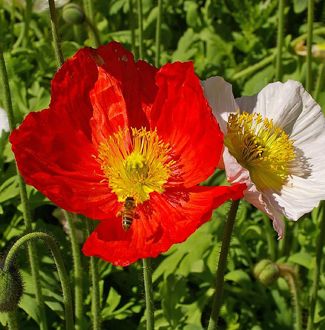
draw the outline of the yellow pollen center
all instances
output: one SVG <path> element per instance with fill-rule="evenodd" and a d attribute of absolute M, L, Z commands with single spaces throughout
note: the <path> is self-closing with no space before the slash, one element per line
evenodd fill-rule
<path fill-rule="evenodd" d="M 117 195 L 118 201 L 124 202 L 128 196 L 134 198 L 136 204 L 142 203 L 149 199 L 149 194 L 152 192 L 164 193 L 164 186 L 168 179 L 171 173 L 171 168 L 175 162 L 170 155 L 171 148 L 168 144 L 159 139 L 157 131 L 148 131 L 144 128 L 138 129 L 132 128 L 130 129 L 121 129 L 99 145 L 98 154 L 99 162 L 111 189 Z"/>
<path fill-rule="evenodd" d="M 262 118 L 261 114 L 250 114 L 245 112 L 241 114 L 230 114 L 227 125 L 227 133 L 224 140 L 225 145 L 228 149 L 231 155 L 235 157 L 238 163 L 249 171 L 252 180 L 259 190 L 268 189 L 280 190 L 290 174 L 290 166 L 296 155 L 293 144 L 286 132 L 279 127 L 275 126 L 272 119 Z"/>

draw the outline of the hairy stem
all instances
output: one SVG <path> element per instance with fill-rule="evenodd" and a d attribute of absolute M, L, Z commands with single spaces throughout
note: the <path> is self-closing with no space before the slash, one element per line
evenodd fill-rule
<path fill-rule="evenodd" d="M 293 310 L 295 318 L 295 325 L 294 329 L 297 330 L 302 330 L 302 315 L 299 297 L 299 292 L 297 282 L 297 276 L 296 272 L 292 269 L 292 267 L 285 264 L 278 264 L 278 265 L 280 272 L 280 276 L 284 277 L 287 281 L 292 298 L 292 302 Z"/>
<path fill-rule="evenodd" d="M 19 329 L 17 316 L 17 312 L 15 311 L 7 313 L 8 319 L 8 330 L 17 330 Z"/>
<path fill-rule="evenodd" d="M 48 330 L 44 303 L 41 286 L 39 266 L 38 262 L 38 258 L 35 247 L 33 242 L 28 243 L 28 253 L 29 261 L 31 269 L 31 273 L 33 281 L 33 285 L 35 289 L 35 294 L 40 317 L 40 326 L 41 330 Z M 11 92 L 10 92 L 8 76 L 2 49 L 0 47 L 0 74 L 4 91 L 4 105 L 7 111 L 10 129 L 11 132 L 15 127 L 15 121 L 12 103 Z M 32 231 L 32 219 L 27 195 L 26 186 L 22 177 L 19 172 L 17 165 L 16 166 L 17 176 L 19 184 L 20 195 L 23 212 L 24 223 L 25 225 L 25 231 L 29 232 Z"/>
<path fill-rule="evenodd" d="M 5 259 L 3 268 L 4 272 L 9 271 L 9 267 L 13 262 L 18 251 L 24 244 L 30 241 L 35 240 L 42 239 L 47 245 L 51 251 L 56 265 L 60 280 L 63 294 L 63 300 L 65 308 L 65 312 L 66 330 L 74 330 L 73 317 L 72 300 L 70 287 L 68 275 L 64 264 L 62 256 L 55 240 L 52 236 L 42 232 L 34 232 L 32 233 L 26 234 L 15 242 L 15 243 L 10 249 Z"/>
<path fill-rule="evenodd" d="M 318 217 L 320 225 L 320 231 L 316 247 L 316 255 L 315 266 L 313 274 L 313 284 L 310 290 L 309 303 L 309 310 L 308 325 L 307 330 L 314 330 L 314 324 L 315 308 L 317 300 L 317 295 L 319 287 L 319 283 L 322 266 L 323 248 L 325 244 L 325 202 L 323 201 L 320 206 L 319 209 Z"/>
<path fill-rule="evenodd" d="M 146 330 L 153 330 L 154 328 L 154 309 L 153 298 L 152 279 L 151 260 L 147 258 L 148 259 L 142 259 L 143 265 L 144 284 L 145 290 L 146 312 Z"/>
<path fill-rule="evenodd" d="M 217 324 L 220 311 L 222 305 L 222 301 L 224 282 L 224 274 L 226 269 L 227 263 L 227 258 L 233 229 L 240 200 L 237 200 L 232 202 L 227 221 L 225 225 L 223 236 L 221 249 L 218 264 L 216 277 L 215 284 L 215 290 L 213 298 L 213 303 L 208 328 L 208 330 L 213 330 L 217 329 Z"/>
<path fill-rule="evenodd" d="M 315 100 L 318 101 L 319 95 L 321 90 L 323 86 L 323 83 L 325 79 L 325 60 L 323 60 L 323 61 L 319 67 L 318 73 L 315 90 L 314 95 L 313 95 Z"/>
<path fill-rule="evenodd" d="M 275 74 L 276 81 L 281 81 L 282 79 L 282 57 L 284 38 L 284 18 L 285 0 L 279 0 L 278 9 L 278 16 L 277 14 L 278 20 L 277 41 L 277 46 L 276 67 L 276 76 Z"/>
<path fill-rule="evenodd" d="M 311 93 L 312 87 L 312 50 L 313 34 L 313 30 L 314 10 L 314 0 L 308 0 L 308 7 L 307 28 L 307 57 L 306 61 L 307 65 L 306 70 L 307 70 L 306 77 L 306 90 Z"/>
<path fill-rule="evenodd" d="M 268 217 L 267 215 L 263 214 L 262 217 L 264 222 L 264 226 L 266 229 L 266 237 L 268 246 L 268 250 L 270 254 L 270 257 L 272 261 L 275 261 L 277 257 L 277 252 L 276 248 L 274 235 L 274 231 L 271 225 L 271 221 Z"/>
<path fill-rule="evenodd" d="M 139 58 L 142 59 L 143 59 L 143 21 L 142 1 L 143 0 L 137 0 L 137 4 L 138 20 L 138 26 L 139 44 Z"/>
<path fill-rule="evenodd" d="M 161 37 L 161 27 L 162 9 L 162 0 L 158 0 L 158 11 L 157 15 L 156 32 L 156 47 L 155 66 L 158 67 L 159 67 L 160 61 L 160 55 Z"/>
<path fill-rule="evenodd" d="M 91 308 L 92 314 L 93 330 L 100 330 L 101 328 L 101 323 L 100 308 L 101 310 L 100 301 L 99 278 L 98 269 L 98 262 L 96 258 L 94 257 L 90 257 L 90 269 L 92 285 L 92 304 Z M 88 219 L 86 220 L 87 226 L 88 237 L 90 235 L 92 230 L 93 230 L 93 221 Z"/>
<path fill-rule="evenodd" d="M 57 15 L 56 17 L 55 1 L 53 0 L 48 0 L 49 4 L 51 23 L 53 40 L 54 48 L 57 61 L 59 67 L 63 64 L 64 60 L 64 59 L 61 47 L 60 40 L 58 32 Z"/>
<path fill-rule="evenodd" d="M 100 45 L 100 39 L 98 31 L 96 26 L 94 23 L 94 19 L 93 0 L 85 0 L 83 1 L 86 17 L 86 22 L 89 28 L 90 36 L 90 37 L 92 40 L 94 46 L 98 48 Z"/>
<path fill-rule="evenodd" d="M 131 47 L 132 51 L 134 54 L 134 56 L 136 51 L 135 44 L 135 34 L 134 9 L 134 5 L 133 0 L 128 0 L 129 8 L 129 19 L 130 33 Z"/>
<path fill-rule="evenodd" d="M 73 258 L 74 285 L 75 303 L 75 317 L 76 329 L 80 330 L 85 328 L 84 320 L 83 301 L 83 271 L 81 263 L 80 247 L 78 243 L 76 232 L 76 228 L 71 214 L 64 210 L 62 211 L 68 224 L 69 229 L 69 233 L 71 241 L 72 254 Z"/>

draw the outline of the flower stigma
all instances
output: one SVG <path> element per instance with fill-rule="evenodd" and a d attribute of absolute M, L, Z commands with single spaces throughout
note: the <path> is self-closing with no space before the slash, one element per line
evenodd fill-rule
<path fill-rule="evenodd" d="M 272 119 L 262 118 L 261 114 L 254 113 L 250 114 L 245 112 L 240 114 L 230 114 L 227 125 L 227 133 L 224 140 L 225 145 L 228 149 L 231 155 L 236 158 L 237 162 L 249 171 L 252 180 L 259 190 L 269 189 L 280 190 L 287 180 L 293 163 L 296 157 L 296 153 L 292 141 L 284 130 L 274 124 Z"/>
<path fill-rule="evenodd" d="M 124 202 L 128 196 L 135 199 L 136 204 L 140 204 L 149 199 L 149 194 L 153 192 L 164 193 L 164 186 L 171 174 L 172 168 L 175 163 L 170 154 L 171 148 L 169 144 L 162 141 L 159 137 L 156 130 L 152 131 L 148 131 L 144 128 L 139 129 L 135 128 L 127 129 L 120 129 L 99 145 L 98 152 L 98 159 L 110 187 L 117 196 L 119 202 Z"/>

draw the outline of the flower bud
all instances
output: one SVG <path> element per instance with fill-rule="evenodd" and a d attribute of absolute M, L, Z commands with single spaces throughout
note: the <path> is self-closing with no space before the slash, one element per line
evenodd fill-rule
<path fill-rule="evenodd" d="M 255 265 L 254 270 L 254 275 L 263 285 L 267 286 L 272 284 L 279 278 L 280 274 L 278 266 L 270 260 L 264 259 Z"/>
<path fill-rule="evenodd" d="M 21 277 L 19 271 L 12 265 L 9 270 L 5 271 L 0 267 L 0 312 L 9 312 L 14 311 L 17 307 L 22 296 L 23 292 L 23 285 Z"/>
<path fill-rule="evenodd" d="M 71 24 L 80 24 L 84 22 L 85 18 L 85 17 L 84 13 L 82 9 L 78 4 L 74 3 L 70 3 L 66 5 L 63 8 L 62 16 L 65 22 Z"/>

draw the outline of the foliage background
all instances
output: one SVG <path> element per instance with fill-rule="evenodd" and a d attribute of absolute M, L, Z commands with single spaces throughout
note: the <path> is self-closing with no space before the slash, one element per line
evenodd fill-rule
<path fill-rule="evenodd" d="M 163 8 L 161 42 L 161 64 L 171 61 L 194 61 L 196 72 L 203 79 L 215 75 L 220 75 L 233 84 L 235 95 L 252 95 L 275 79 L 275 67 L 278 1 L 236 0 L 186 0 L 163 0 Z M 240 208 L 232 241 L 226 277 L 225 302 L 221 314 L 220 327 L 230 329 L 293 329 L 293 317 L 290 294 L 286 283 L 282 278 L 270 287 L 266 288 L 256 281 L 252 274 L 253 265 L 264 257 L 291 263 L 297 268 L 300 279 L 300 297 L 303 310 L 306 316 L 308 304 L 308 292 L 311 287 L 316 240 L 319 232 L 319 211 L 315 210 L 296 223 L 287 223 L 287 237 L 279 243 L 268 219 L 261 213 L 243 201 Z M 209 317 L 214 277 L 223 226 L 229 206 L 225 205 L 214 212 L 212 220 L 203 226 L 184 243 L 174 246 L 165 254 L 153 260 L 156 328 L 161 330 L 168 329 L 201 330 L 206 326 Z M 30 12 L 22 5 L 23 1 L 0 1 L 0 38 L 8 68 L 16 118 L 19 123 L 28 112 L 46 108 L 50 99 L 50 83 L 57 66 L 51 42 L 51 32 L 48 12 Z M 100 279 L 103 329 L 144 329 L 144 292 L 140 263 L 123 269 L 100 261 Z M 2 133 L 0 141 L 0 248 L 4 253 L 24 230 L 18 187 L 12 153 L 7 139 L 9 135 Z M 113 40 L 120 41 L 131 50 L 132 46 L 130 27 L 137 27 L 136 6 L 133 0 L 122 0 L 112 1 L 94 0 L 94 22 L 98 29 L 101 44 Z M 297 54 L 296 49 L 297 41 L 305 39 L 307 0 L 294 0 L 285 6 L 285 43 L 283 53 L 283 80 L 294 79 L 305 83 L 306 75 L 305 57 Z M 72 260 L 68 233 L 63 215 L 58 209 L 32 187 L 27 188 L 33 213 L 34 227 L 55 235 L 72 276 Z M 43 287 L 45 292 L 48 318 L 52 329 L 62 329 L 63 308 L 58 278 L 48 251 L 38 242 Z M 19 317 L 22 329 L 36 329 L 39 318 L 35 304 L 26 253 L 22 251 L 18 260 L 25 283 L 25 293 L 20 305 Z M 58 11 L 60 31 L 65 59 L 74 54 L 80 47 L 93 46 L 86 25 L 73 26 L 62 19 L 62 7 Z M 154 64 L 155 50 L 155 30 L 158 10 L 156 0 L 143 0 L 144 24 L 145 59 Z M 315 1 L 314 42 L 320 45 L 325 43 L 325 1 Z M 325 329 L 325 274 L 321 272 L 319 296 L 316 312 L 316 320 L 319 329 Z M 313 78 L 314 87 L 323 58 L 319 57 L 313 60 Z M 223 173 L 219 172 L 208 180 L 206 184 L 220 184 L 225 181 Z M 76 217 L 80 244 L 85 240 L 84 223 Z M 88 295 L 84 300 L 90 311 L 89 278 L 85 270 L 84 286 Z M 317 101 L 325 108 L 325 92 L 323 87 Z M 0 327 L 5 325 L 6 315 L 0 313 Z M 0 106 L 3 107 L 3 91 L 0 85 Z M 84 269 L 89 267 L 87 258 L 82 258 Z M 133 5 L 133 15 L 129 10 Z M 139 52 L 136 46 L 135 55 Z"/>

